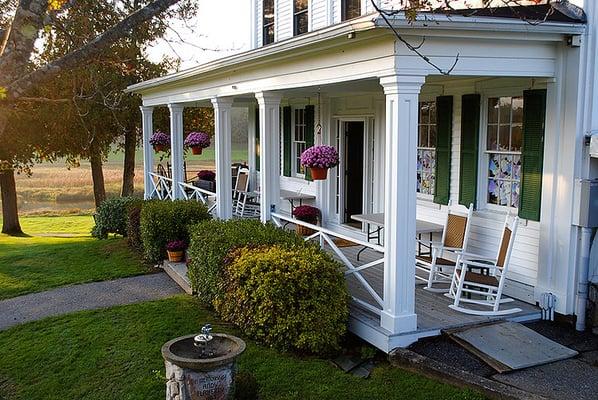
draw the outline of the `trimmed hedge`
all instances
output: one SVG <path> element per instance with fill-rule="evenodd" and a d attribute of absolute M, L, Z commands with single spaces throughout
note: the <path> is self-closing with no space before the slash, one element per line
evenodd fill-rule
<path fill-rule="evenodd" d="M 231 322 L 242 329 L 244 333 L 258 341 L 280 350 L 293 350 L 305 353 L 324 354 L 339 349 L 341 339 L 345 333 L 348 314 L 349 295 L 341 265 L 329 255 L 314 246 L 296 246 L 292 248 L 277 245 L 266 247 L 247 247 L 238 249 L 233 253 L 224 269 L 223 278 L 224 294 L 222 298 L 217 298 L 214 303 L 215 308 L 224 320 Z"/>
<path fill-rule="evenodd" d="M 303 239 L 294 233 L 278 228 L 271 224 L 264 225 L 260 221 L 247 219 L 225 221 L 219 220 L 206 221 L 192 228 L 189 251 L 188 274 L 192 288 L 206 304 L 212 305 L 216 297 L 221 296 L 222 292 L 220 283 L 221 273 L 225 259 L 231 250 L 236 248 L 250 245 L 254 246 L 280 244 L 305 246 Z"/>
<path fill-rule="evenodd" d="M 101 239 L 106 239 L 109 233 L 115 233 L 123 236 L 127 236 L 127 230 L 128 208 L 131 203 L 143 201 L 141 199 L 134 197 L 115 197 L 106 199 L 97 209 L 94 219 L 95 219 L 95 225 L 92 229 L 91 236 Z"/>
<path fill-rule="evenodd" d="M 211 218 L 207 208 L 202 204 L 192 201 L 181 200 L 173 201 L 157 201 L 145 201 L 141 211 L 141 239 L 143 244 L 144 256 L 147 261 L 156 263 L 162 261 L 166 256 L 166 243 L 173 240 L 183 240 L 189 243 L 189 230 L 191 225 Z"/>

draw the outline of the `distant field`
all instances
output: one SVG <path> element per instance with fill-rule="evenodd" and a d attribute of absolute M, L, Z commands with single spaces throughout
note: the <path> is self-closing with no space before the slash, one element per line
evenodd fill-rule
<path fill-rule="evenodd" d="M 88 162 L 82 162 L 80 167 L 68 169 L 62 161 L 52 164 L 46 163 L 35 166 L 31 177 L 16 175 L 17 192 L 20 212 L 24 215 L 31 214 L 78 214 L 91 212 L 94 208 L 94 200 L 90 166 Z M 110 154 L 103 168 L 107 196 L 118 196 L 121 192 L 123 152 Z M 186 155 L 187 173 L 189 178 L 202 169 L 214 169 L 215 152 L 213 148 L 204 149 L 203 155 L 196 156 L 190 153 Z M 143 163 L 142 152 L 138 150 L 136 154 L 135 186 L 137 194 L 141 194 L 143 190 Z M 242 144 L 236 144 L 231 153 L 232 162 L 247 161 L 247 147 Z M 165 154 L 156 154 L 155 163 L 161 162 L 166 167 L 167 157 L 161 160 L 160 156 L 165 157 Z"/>

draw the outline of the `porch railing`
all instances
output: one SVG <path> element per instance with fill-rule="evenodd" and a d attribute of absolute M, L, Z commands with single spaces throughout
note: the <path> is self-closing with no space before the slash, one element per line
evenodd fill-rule
<path fill-rule="evenodd" d="M 217 197 L 216 193 L 195 186 L 185 182 L 178 182 L 182 193 L 185 200 L 194 200 L 198 201 L 202 203 L 208 207 L 208 211 L 211 212 L 216 208 L 217 201 Z"/>
<path fill-rule="evenodd" d="M 354 276 L 374 300 L 378 305 L 378 307 L 363 299 L 358 297 L 356 293 L 351 293 L 351 297 L 356 305 L 378 315 L 380 315 L 384 305 L 383 299 L 373 288 L 367 280 L 363 277 L 362 272 L 368 269 L 384 263 L 384 247 L 364 241 L 318 226 L 303 221 L 297 220 L 288 216 L 276 213 L 272 213 L 272 219 L 275 225 L 281 227 L 286 223 L 290 223 L 303 226 L 312 229 L 315 233 L 305 238 L 306 241 L 313 240 L 319 240 L 320 247 L 325 249 L 326 244 L 341 261 L 344 265 L 346 269 L 345 276 Z M 355 265 L 340 249 L 332 238 L 336 238 L 353 243 L 357 246 L 364 246 L 382 254 L 381 258 L 374 260 L 362 265 Z"/>
<path fill-rule="evenodd" d="M 173 183 L 172 179 L 165 176 L 160 175 L 156 173 L 150 172 L 149 174 L 151 177 L 152 190 L 149 198 L 157 198 L 161 200 L 169 199 L 173 199 Z"/>

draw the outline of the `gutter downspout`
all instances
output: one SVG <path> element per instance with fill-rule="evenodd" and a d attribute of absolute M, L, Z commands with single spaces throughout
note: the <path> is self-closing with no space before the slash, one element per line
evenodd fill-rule
<path fill-rule="evenodd" d="M 588 300 L 589 284 L 588 280 L 589 272 L 590 253 L 592 232 L 592 228 L 584 227 L 580 227 L 580 251 L 578 265 L 578 285 L 576 311 L 576 331 L 585 331 L 586 327 L 586 313 Z"/>

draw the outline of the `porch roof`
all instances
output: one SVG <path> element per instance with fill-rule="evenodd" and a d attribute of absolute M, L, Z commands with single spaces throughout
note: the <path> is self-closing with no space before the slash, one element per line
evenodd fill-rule
<path fill-rule="evenodd" d="M 273 59 L 280 58 L 296 50 L 322 49 L 321 45 L 334 46 L 333 40 L 347 38 L 347 35 L 361 32 L 372 31 L 370 38 L 389 35 L 389 30 L 386 23 L 378 13 L 368 15 L 254 49 L 203 64 L 181 71 L 132 85 L 127 88 L 125 92 L 142 94 L 158 90 L 163 86 L 180 86 L 200 76 L 206 78 L 236 71 L 243 67 L 266 64 Z M 454 37 L 458 38 L 469 37 L 488 37 L 500 40 L 515 40 L 518 36 L 525 40 L 562 41 L 562 35 L 582 34 L 585 30 L 585 25 L 581 21 L 575 22 L 554 21 L 548 20 L 536 26 L 525 21 L 501 16 L 489 16 L 476 14 L 475 16 L 453 15 L 434 15 L 434 23 L 424 19 L 410 23 L 403 13 L 399 13 L 391 19 L 394 28 L 398 29 L 405 35 Z"/>

